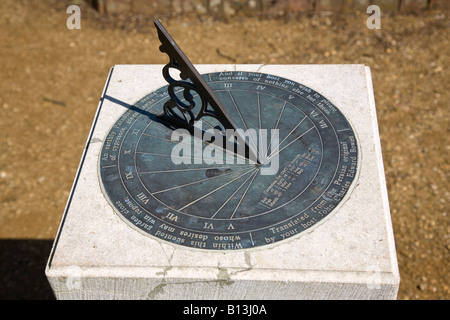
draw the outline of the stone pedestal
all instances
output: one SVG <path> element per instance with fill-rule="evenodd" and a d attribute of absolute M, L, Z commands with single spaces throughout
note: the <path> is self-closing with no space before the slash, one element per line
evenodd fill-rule
<path fill-rule="evenodd" d="M 323 299 L 396 299 L 398 290 L 399 276 L 384 173 L 370 69 L 362 65 L 196 65 L 200 73 L 241 70 L 272 74 L 298 82 L 317 91 L 336 105 L 352 124 L 359 140 L 361 156 L 359 177 L 348 200 L 321 224 L 277 245 L 234 251 L 205 251 L 177 246 L 137 232 L 122 221 L 116 214 L 103 195 L 98 178 L 98 162 L 103 140 L 114 123 L 127 108 L 147 94 L 167 84 L 161 74 L 162 65 L 116 65 L 111 71 L 108 77 L 52 251 L 46 269 L 46 274 L 57 299 Z"/>

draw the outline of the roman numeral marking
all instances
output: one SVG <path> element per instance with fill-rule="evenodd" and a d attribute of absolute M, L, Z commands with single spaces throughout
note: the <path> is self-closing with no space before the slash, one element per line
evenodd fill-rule
<path fill-rule="evenodd" d="M 147 204 L 149 202 L 149 198 L 145 194 L 141 192 L 141 194 L 140 192 L 137 196 L 137 198 L 140 200 L 145 204 Z"/>

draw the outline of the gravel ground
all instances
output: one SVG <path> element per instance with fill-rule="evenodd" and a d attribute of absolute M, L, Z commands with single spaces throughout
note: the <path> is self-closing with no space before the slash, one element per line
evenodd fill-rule
<path fill-rule="evenodd" d="M 449 12 L 428 11 L 418 14 L 382 14 L 381 30 L 371 30 L 366 27 L 367 16 L 363 11 L 341 15 L 306 15 L 297 19 L 271 20 L 237 17 L 224 22 L 205 17 L 163 18 L 165 25 L 193 63 L 334 64 L 363 64 L 371 66 L 389 197 L 401 278 L 399 299 L 449 299 L 449 257 L 450 245 L 448 217 L 449 199 L 449 59 L 450 53 Z M 81 30 L 68 30 L 66 26 L 68 0 L 31 1 L 1 0 L 0 5 L 0 198 L 0 298 L 48 299 L 52 296 L 43 272 L 52 241 L 55 236 L 108 71 L 114 64 L 143 64 L 166 63 L 166 56 L 158 51 L 159 43 L 150 17 L 135 15 L 101 16 L 81 2 L 82 21 Z"/>

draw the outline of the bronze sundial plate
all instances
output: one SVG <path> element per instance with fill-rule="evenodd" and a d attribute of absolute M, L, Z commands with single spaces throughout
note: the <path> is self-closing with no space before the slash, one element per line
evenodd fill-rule
<path fill-rule="evenodd" d="M 159 117 L 168 96 L 166 87 L 150 92 L 127 110 L 113 125 L 104 140 L 99 159 L 99 176 L 104 194 L 117 214 L 132 227 L 148 236 L 186 247 L 213 250 L 233 250 L 253 248 L 271 244 L 297 236 L 334 212 L 350 193 L 358 175 L 360 155 L 357 137 L 350 122 L 331 100 L 310 88 L 291 80 L 268 74 L 244 71 L 206 73 L 202 76 L 239 128 L 252 129 L 259 133 L 266 128 L 269 142 L 258 147 L 258 153 L 263 161 L 259 163 L 223 152 L 221 155 L 218 148 L 212 154 L 207 142 L 194 136 L 183 141 L 191 147 L 191 162 L 175 163 L 172 158 L 174 148 L 180 148 L 180 139 L 173 139 L 174 128 Z M 278 150 L 271 150 L 270 133 L 278 130 L 279 140 Z M 213 120 L 202 119 L 202 129 L 217 127 Z M 262 174 L 263 170 L 278 165 L 277 171 L 270 174 Z M 193 153 L 200 146 L 201 153 Z"/>

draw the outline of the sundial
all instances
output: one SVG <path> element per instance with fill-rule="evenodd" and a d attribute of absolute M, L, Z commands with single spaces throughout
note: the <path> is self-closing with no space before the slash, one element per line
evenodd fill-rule
<path fill-rule="evenodd" d="M 395 299 L 398 291 L 399 277 L 384 172 L 370 67 L 362 65 L 210 65 L 193 65 L 160 22 L 155 21 L 163 57 L 170 57 L 166 65 L 113 65 L 106 81 L 46 269 L 46 275 L 58 299 L 156 299 L 171 300 L 226 299 L 238 301 L 268 299 Z"/>
<path fill-rule="evenodd" d="M 147 236 L 180 246 L 208 250 L 234 250 L 255 248 L 274 244 L 297 236 L 333 214 L 349 195 L 358 176 L 360 155 L 357 137 L 350 122 L 335 104 L 313 89 L 291 80 L 270 74 L 244 70 L 199 74 L 160 22 L 156 21 L 162 51 L 168 54 L 170 61 L 163 69 L 162 75 L 169 84 L 143 96 L 114 123 L 104 140 L 98 163 L 99 178 L 104 195 L 119 217 L 135 229 Z"/>

